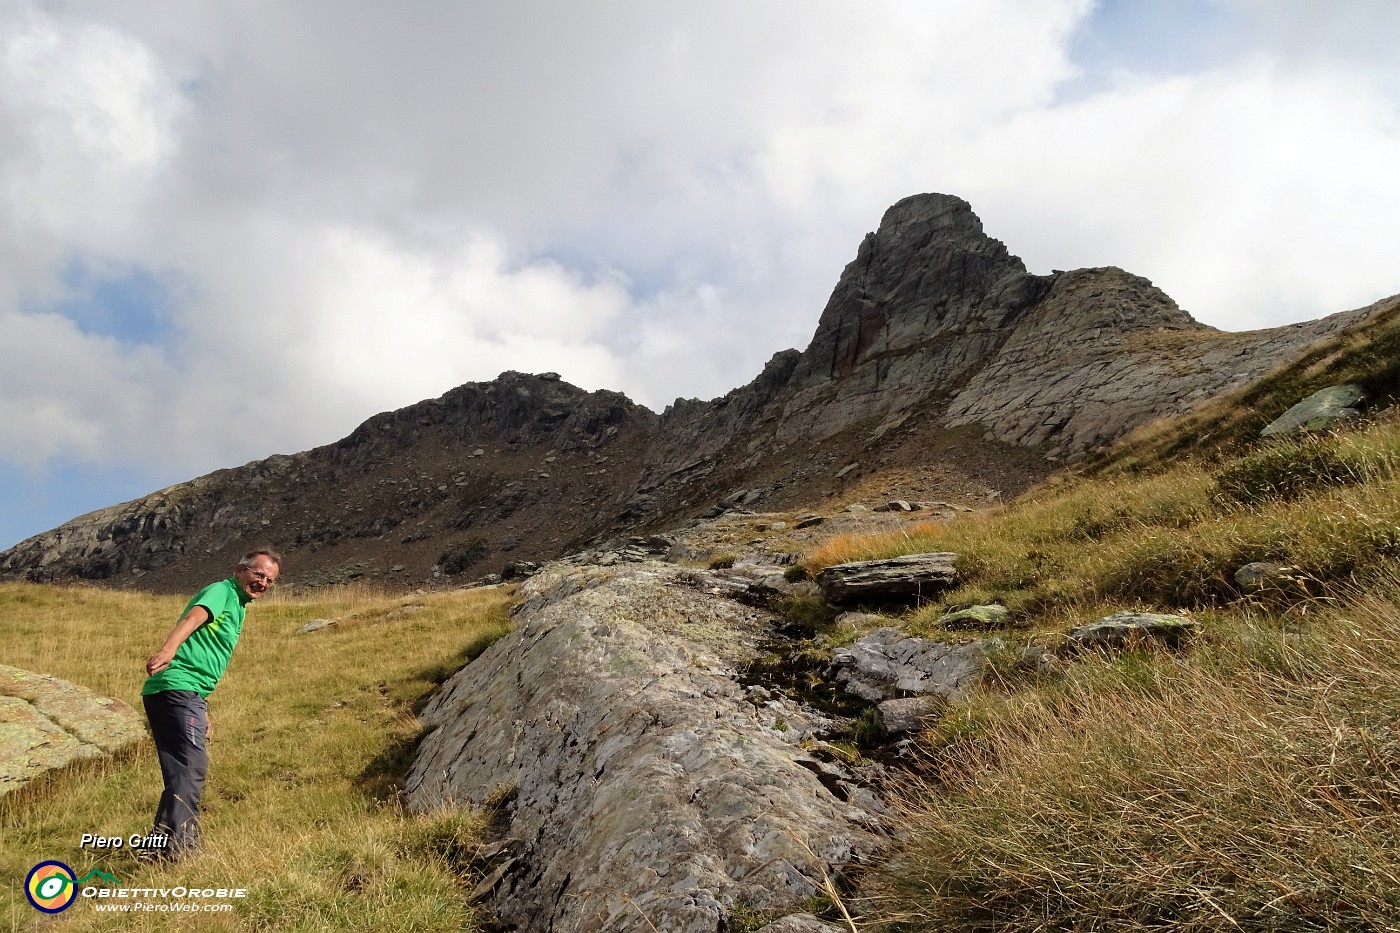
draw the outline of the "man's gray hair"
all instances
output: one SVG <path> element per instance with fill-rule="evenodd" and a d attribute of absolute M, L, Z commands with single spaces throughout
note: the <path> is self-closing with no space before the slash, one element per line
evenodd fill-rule
<path fill-rule="evenodd" d="M 239 561 L 237 566 L 246 569 L 251 569 L 259 556 L 265 556 L 280 568 L 281 560 L 281 556 L 276 551 L 269 548 L 260 548 L 246 553 Z"/>

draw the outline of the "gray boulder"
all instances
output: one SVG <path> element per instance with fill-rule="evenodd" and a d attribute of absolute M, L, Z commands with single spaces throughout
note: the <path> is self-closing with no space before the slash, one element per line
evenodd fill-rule
<path fill-rule="evenodd" d="M 714 932 L 728 927 L 728 905 L 739 902 L 758 910 L 796 911 L 818 892 L 823 874 L 869 858 L 883 843 L 873 795 L 840 783 L 808 750 L 828 724 L 820 715 L 781 698 L 751 695 L 736 675 L 774 635 L 775 617 L 725 597 L 733 578 L 698 580 L 705 572 L 657 563 L 630 563 L 611 568 L 548 568 L 524 583 L 515 630 L 448 681 L 421 715 L 429 729 L 407 778 L 407 802 L 416 810 L 510 800 L 499 812 L 501 859 L 477 893 L 506 924 L 521 930 Z"/>
<path fill-rule="evenodd" d="M 98 758 L 116 752 L 145 738 L 144 719 L 126 704 L 67 681 L 0 664 L 0 781 L 0 797 L 46 773 L 85 759 Z"/>
<path fill-rule="evenodd" d="M 1160 644 L 1173 648 L 1179 648 L 1201 631 L 1200 624 L 1190 619 L 1179 616 L 1129 611 L 1122 611 L 1073 629 L 1068 636 L 1070 646 L 1076 648 L 1104 648 L 1115 649 L 1145 644 Z"/>
<path fill-rule="evenodd" d="M 829 567 L 817 574 L 816 581 L 829 602 L 837 605 L 863 603 L 891 603 L 914 604 L 934 597 L 957 584 L 956 554 L 940 552 L 901 556 L 889 559 L 852 562 Z"/>
<path fill-rule="evenodd" d="M 1234 573 L 1234 580 L 1242 592 L 1252 594 L 1298 592 L 1304 590 L 1304 575 L 1302 570 L 1295 566 L 1277 562 L 1261 561 L 1248 563 Z"/>
<path fill-rule="evenodd" d="M 834 650 L 832 675 L 848 692 L 874 703 L 914 695 L 932 695 L 947 700 L 962 699 L 970 687 L 980 678 L 988 657 L 983 642 L 954 645 L 911 636 L 895 628 L 881 628 L 850 645 Z"/>
<path fill-rule="evenodd" d="M 885 700 L 876 706 L 876 722 L 883 731 L 892 736 L 900 736 L 919 732 L 935 719 L 945 705 L 934 697 L 923 696 Z"/>
<path fill-rule="evenodd" d="M 1351 383 L 1322 389 L 1288 409 L 1284 414 L 1260 431 L 1262 437 L 1281 436 L 1327 430 L 1343 422 L 1360 416 L 1359 408 L 1366 402 L 1365 392 L 1358 386 Z"/>

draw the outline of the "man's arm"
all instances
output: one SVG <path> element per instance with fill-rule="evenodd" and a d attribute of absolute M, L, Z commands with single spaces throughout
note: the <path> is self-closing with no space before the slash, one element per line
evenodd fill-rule
<path fill-rule="evenodd" d="M 195 605 L 180 619 L 167 637 L 161 648 L 147 660 L 146 669 L 147 675 L 153 675 L 168 667 L 178 649 L 188 637 L 211 617 L 209 612 L 203 605 Z"/>

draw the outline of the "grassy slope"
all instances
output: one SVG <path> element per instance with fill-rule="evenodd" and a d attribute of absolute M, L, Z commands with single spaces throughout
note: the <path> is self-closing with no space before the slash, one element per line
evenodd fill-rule
<path fill-rule="evenodd" d="M 1316 389 L 1307 373 L 1289 371 L 1177 426 L 1159 425 L 1083 475 L 1063 479 L 993 513 L 880 540 L 836 540 L 804 561 L 810 571 L 846 559 L 943 550 L 958 552 L 966 584 L 901 621 L 912 630 L 936 635 L 945 610 L 995 599 L 1013 610 L 1001 652 L 983 689 L 920 738 L 920 770 L 902 795 L 908 837 L 901 852 L 866 883 L 865 927 L 904 930 L 1400 930 L 1400 419 L 1392 409 L 1348 434 L 1261 445 L 1242 427 L 1241 399 L 1280 395 L 1265 407 L 1282 411 L 1290 390 Z M 1022 646 L 1056 644 L 1070 626 L 1127 606 L 1186 613 L 1204 623 L 1206 635 L 1182 654 L 1139 650 L 1113 656 L 1082 656 L 1046 673 L 1019 664 Z M 1399 353 L 1353 340 L 1318 353 L 1314 367 L 1383 385 Z M 1267 596 L 1244 596 L 1232 582 L 1235 569 L 1253 559 L 1296 565 L 1292 580 Z M 1389 318 L 1376 340 L 1393 344 Z M 1369 378 L 1364 360 L 1383 362 Z"/>
<path fill-rule="evenodd" d="M 60 916 L 65 929 L 460 930 L 477 926 L 462 892 L 465 865 L 479 828 L 473 815 L 407 816 L 397 802 L 392 781 L 403 773 L 416 730 L 410 709 L 425 693 L 507 628 L 506 596 L 499 592 L 395 598 L 348 588 L 315 599 L 268 598 L 254 606 L 229 672 L 210 702 L 214 731 L 204 817 L 204 850 L 178 867 L 139 866 L 125 850 L 107 854 L 77 848 L 82 832 L 125 836 L 148 831 L 161 785 L 153 748 L 144 746 L 127 759 L 73 770 L 50 781 L 40 791 L 1 798 L 0 924 L 27 930 L 40 918 L 24 899 L 21 880 L 40 859 L 62 859 L 80 874 L 99 866 L 129 886 L 243 886 L 250 894 L 231 914 L 99 914 L 81 900 Z M 14 584 L 0 586 L 0 654 L 8 663 L 68 679 L 138 706 L 144 660 L 165 635 L 182 606 L 182 600 L 100 590 Z M 343 619 L 341 625 L 309 635 L 294 634 L 307 620 L 318 617 Z"/>

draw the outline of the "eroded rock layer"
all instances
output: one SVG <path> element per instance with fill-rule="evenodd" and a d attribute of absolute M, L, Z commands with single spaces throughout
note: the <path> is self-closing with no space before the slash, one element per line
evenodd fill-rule
<path fill-rule="evenodd" d="M 448 681 L 421 716 L 431 730 L 421 745 L 406 786 L 410 804 L 423 811 L 449 803 L 497 808 L 502 818 L 492 841 L 498 860 L 481 893 L 502 920 L 522 930 L 713 932 L 726 926 L 736 904 L 752 910 L 796 912 L 817 893 L 823 875 L 866 860 L 880 846 L 878 798 L 839 768 L 813 757 L 822 718 L 785 699 L 755 699 L 736 676 L 773 632 L 773 617 L 721 595 L 733 586 L 704 572 L 654 562 L 615 568 L 553 569 L 527 581 L 515 630 Z"/>

